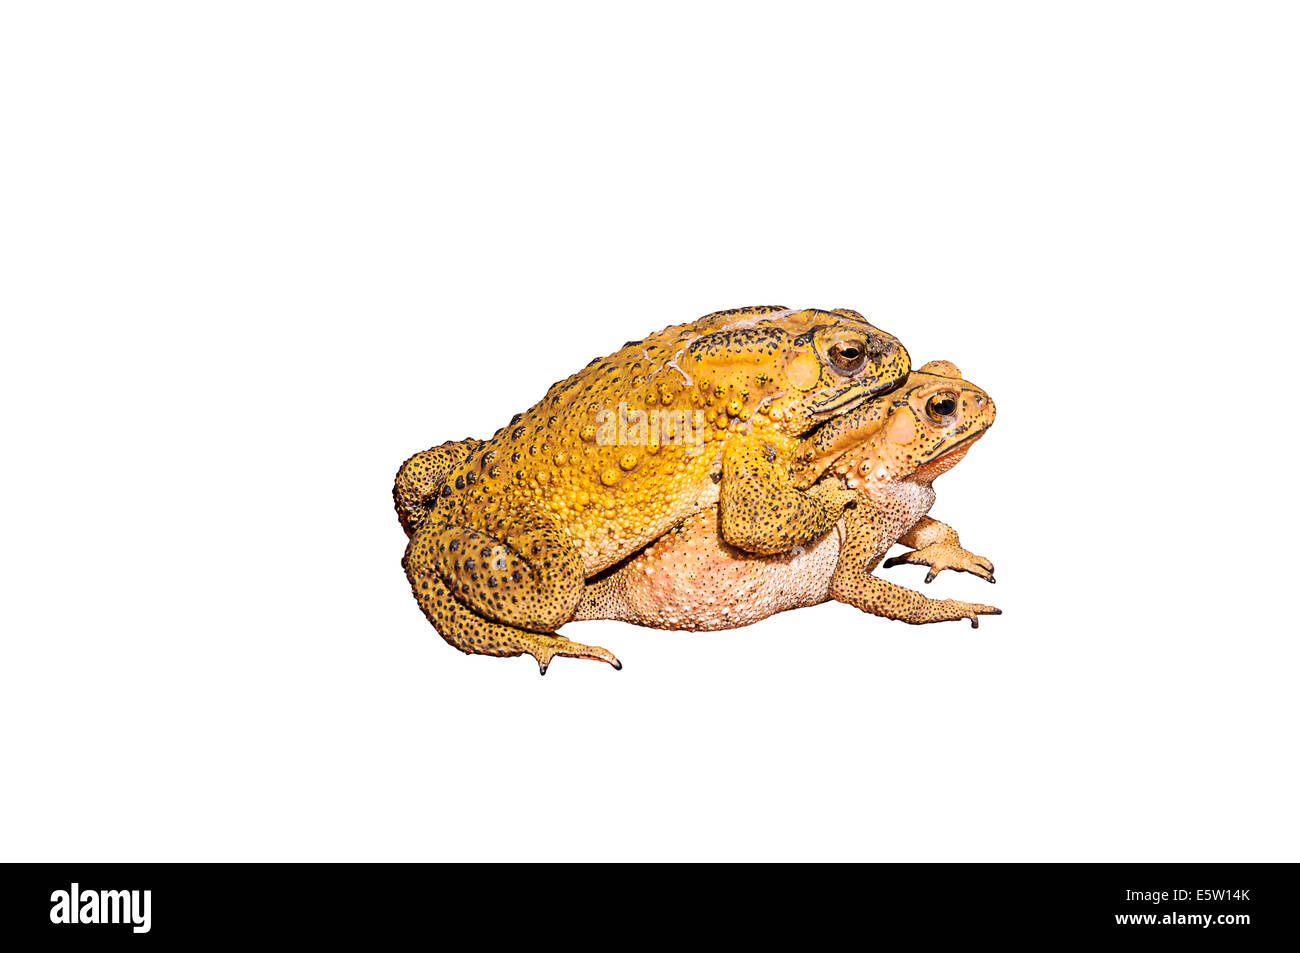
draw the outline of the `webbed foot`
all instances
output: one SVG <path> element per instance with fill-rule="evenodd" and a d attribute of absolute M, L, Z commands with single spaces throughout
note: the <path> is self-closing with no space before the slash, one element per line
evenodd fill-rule
<path fill-rule="evenodd" d="M 993 562 L 958 545 L 934 543 L 885 560 L 883 569 L 905 564 L 927 566 L 929 570 L 924 581 L 930 584 L 944 569 L 970 573 L 991 583 L 995 583 Z"/>

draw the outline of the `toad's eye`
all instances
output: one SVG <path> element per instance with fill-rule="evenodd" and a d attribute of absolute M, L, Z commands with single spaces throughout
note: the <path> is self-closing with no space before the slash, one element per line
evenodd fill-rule
<path fill-rule="evenodd" d="M 936 421 L 942 421 L 952 416 L 957 411 L 957 395 L 951 392 L 941 392 L 932 396 L 927 402 L 926 409 L 929 416 Z"/>
<path fill-rule="evenodd" d="M 866 356 L 866 349 L 862 342 L 855 340 L 847 340 L 834 343 L 828 350 L 828 355 L 833 365 L 839 370 L 846 373 L 854 373 L 863 366 Z"/>

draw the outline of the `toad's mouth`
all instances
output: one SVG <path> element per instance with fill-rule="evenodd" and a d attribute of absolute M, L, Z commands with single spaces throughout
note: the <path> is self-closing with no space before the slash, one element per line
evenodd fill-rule
<path fill-rule="evenodd" d="M 953 444 L 941 453 L 927 461 L 926 466 L 932 465 L 941 461 L 945 461 L 955 453 L 960 452 L 964 454 L 965 450 L 972 444 L 983 436 L 987 428 L 971 434 L 970 434 Z"/>
<path fill-rule="evenodd" d="M 831 395 L 822 401 L 812 402 L 810 406 L 814 414 L 819 416 L 831 414 L 837 411 L 845 411 L 854 409 L 870 398 L 871 394 L 846 389 Z"/>
<path fill-rule="evenodd" d="M 855 409 L 867 400 L 877 395 L 895 388 L 905 380 L 905 376 L 901 378 L 883 378 L 870 385 L 865 385 L 859 381 L 849 383 L 820 400 L 811 402 L 810 407 L 814 415 L 818 416 Z"/>

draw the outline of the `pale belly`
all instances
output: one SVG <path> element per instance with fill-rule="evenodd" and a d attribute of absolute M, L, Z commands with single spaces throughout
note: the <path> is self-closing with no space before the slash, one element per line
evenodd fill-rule
<path fill-rule="evenodd" d="M 760 556 L 743 551 L 722 542 L 717 526 L 717 506 L 712 506 L 697 514 L 613 571 L 588 583 L 573 620 L 614 619 L 662 629 L 715 630 L 748 625 L 785 610 L 817 604 L 826 600 L 841 546 L 841 531 L 838 527 L 820 539 L 780 556 Z"/>

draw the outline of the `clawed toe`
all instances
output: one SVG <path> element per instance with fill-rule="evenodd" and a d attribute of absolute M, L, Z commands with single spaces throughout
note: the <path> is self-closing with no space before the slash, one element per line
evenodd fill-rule
<path fill-rule="evenodd" d="M 598 646 L 590 646 L 568 640 L 561 636 L 555 636 L 558 644 L 533 654 L 539 665 L 539 674 L 545 676 L 553 660 L 558 657 L 566 657 L 606 662 L 616 671 L 622 670 L 622 664 L 611 652 Z"/>

